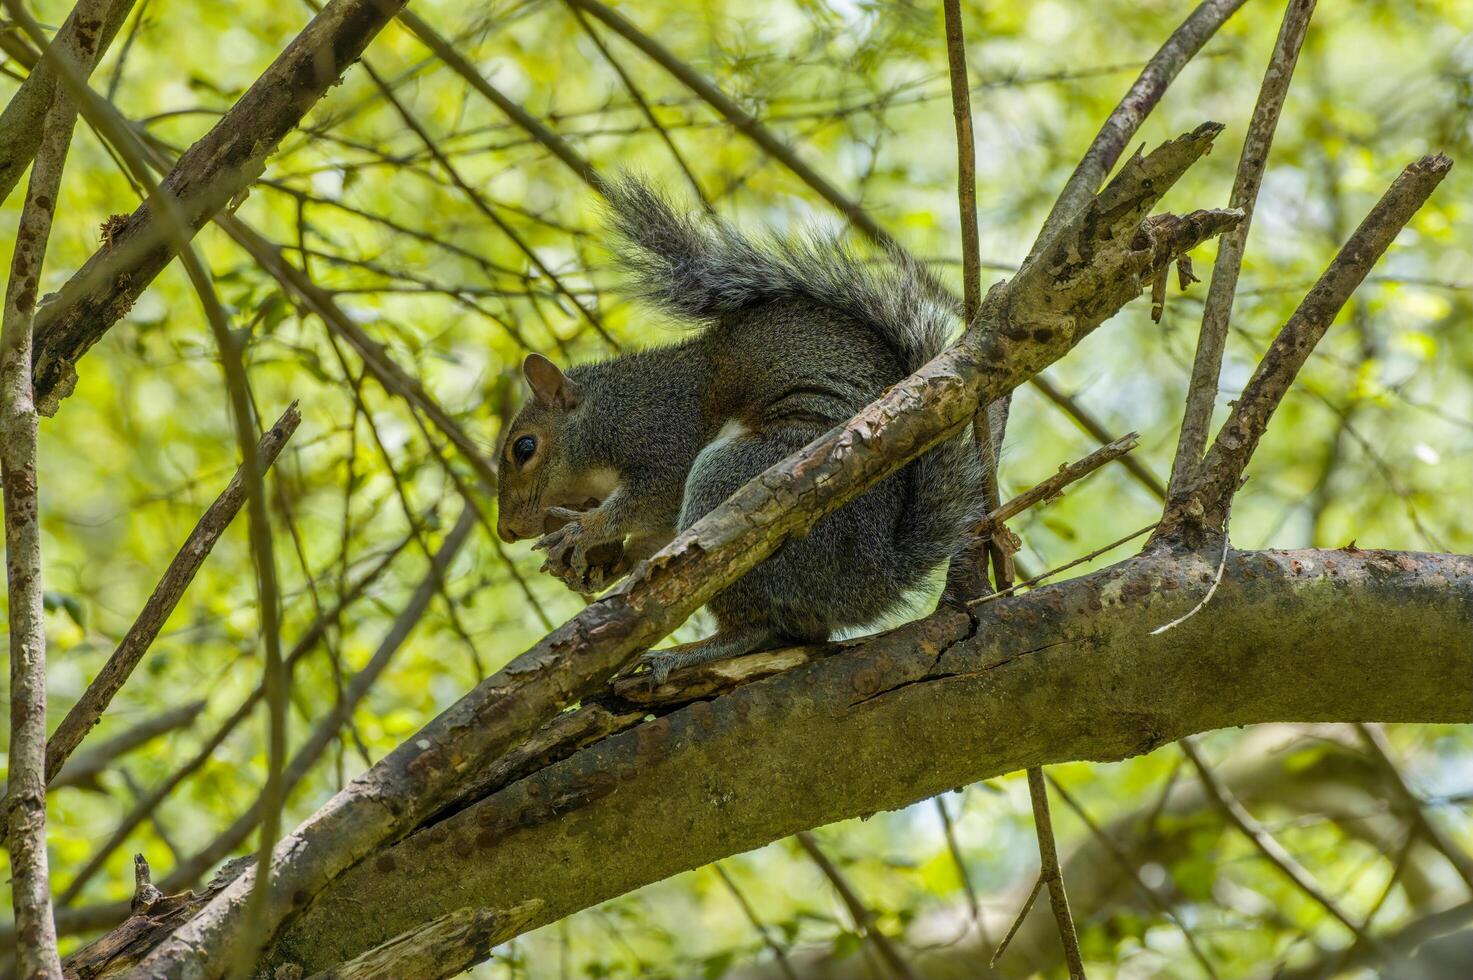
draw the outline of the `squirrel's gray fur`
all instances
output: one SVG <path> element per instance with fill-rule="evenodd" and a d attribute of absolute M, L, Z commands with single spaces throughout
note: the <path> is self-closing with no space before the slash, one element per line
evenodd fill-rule
<path fill-rule="evenodd" d="M 897 253 L 862 258 L 837 239 L 809 233 L 795 239 L 754 242 L 719 218 L 678 214 L 661 195 L 634 178 L 611 181 L 607 189 L 615 252 L 633 291 L 662 311 L 700 327 L 683 342 L 570 369 L 566 377 L 578 401 L 559 431 L 565 454 L 582 469 L 611 468 L 620 474 L 619 529 L 633 535 L 663 523 L 681 531 L 753 477 L 847 419 L 941 351 L 960 317 L 954 300 L 915 262 Z M 733 655 L 784 642 L 825 640 L 838 630 L 864 625 L 901 608 L 951 554 L 980 506 L 982 474 L 968 430 L 939 445 L 785 545 L 709 603 L 720 628 L 714 639 L 675 659 L 653 656 L 658 673 L 684 663 Z"/>

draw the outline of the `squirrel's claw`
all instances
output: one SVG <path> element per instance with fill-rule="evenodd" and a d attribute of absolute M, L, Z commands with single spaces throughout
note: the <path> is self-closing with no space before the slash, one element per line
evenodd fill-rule
<path fill-rule="evenodd" d="M 603 531 L 597 511 L 579 512 L 560 508 L 549 508 L 549 514 L 567 521 L 562 527 L 546 534 L 533 545 L 534 549 L 545 551 L 547 556 L 540 570 L 558 578 L 571 589 L 585 595 L 599 592 L 626 570 L 620 553 L 611 556 L 595 554 L 596 549 L 606 550 L 611 541 Z"/>

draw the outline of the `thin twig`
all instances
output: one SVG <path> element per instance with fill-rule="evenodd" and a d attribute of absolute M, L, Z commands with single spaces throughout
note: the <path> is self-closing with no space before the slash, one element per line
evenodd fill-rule
<path fill-rule="evenodd" d="M 1213 578 L 1207 591 L 1200 601 L 1189 611 L 1176 619 L 1153 629 L 1148 635 L 1157 636 L 1170 630 L 1192 618 L 1209 603 L 1222 580 L 1230 547 L 1229 528 L 1231 505 L 1230 500 L 1227 513 L 1224 518 L 1224 527 L 1221 535 L 1222 541 L 1221 555 Z"/>
<path fill-rule="evenodd" d="M 954 823 L 943 796 L 936 796 L 934 802 L 942 823 L 943 831 L 949 854 L 962 884 L 971 919 L 982 929 L 981 910 L 977 894 L 964 860 L 955 831 Z M 983 941 L 987 942 L 984 930 Z"/>
<path fill-rule="evenodd" d="M 1446 858 L 1469 890 L 1473 893 L 1473 864 L 1466 853 L 1441 830 L 1426 811 L 1426 804 L 1408 784 L 1393 756 L 1393 751 L 1380 724 L 1356 723 L 1355 729 L 1409 811 L 1409 817 L 1413 825 L 1429 844 Z"/>
<path fill-rule="evenodd" d="M 1002 590 L 969 603 L 971 608 L 1007 597 L 1024 588 L 1031 588 L 1046 579 L 1083 564 L 1087 563 L 1120 546 L 1155 529 L 1159 524 L 1154 522 L 1082 556 L 1043 572 L 1029 579 L 1015 583 Z"/>
<path fill-rule="evenodd" d="M 870 939 L 880 956 L 892 972 L 906 980 L 920 980 L 912 967 L 901 955 L 889 937 L 875 927 L 873 914 L 843 874 L 822 849 L 811 832 L 804 831 L 794 836 L 800 846 L 832 885 L 849 912 L 857 933 Z"/>
<path fill-rule="evenodd" d="M 584 32 L 619 78 L 623 86 L 642 114 L 659 136 L 698 200 L 709 214 L 715 213 L 697 178 L 667 129 L 658 118 L 649 103 L 622 64 L 612 53 L 594 28 L 588 21 L 584 12 L 575 5 L 569 5 L 569 9 Z"/>
<path fill-rule="evenodd" d="M 1293 858 L 1275 838 L 1257 822 L 1204 761 L 1191 738 L 1185 738 L 1178 743 L 1195 769 L 1208 794 L 1221 812 L 1255 847 L 1263 857 L 1286 877 L 1302 892 L 1348 929 L 1359 941 L 1374 942 L 1364 931 L 1359 923 L 1352 918 L 1320 886 L 1309 872 Z"/>
<path fill-rule="evenodd" d="M 1119 458 L 1137 447 L 1139 438 L 1138 433 L 1132 432 L 1073 462 L 1061 465 L 1057 473 L 1010 499 L 981 518 L 969 528 L 969 533 L 976 536 L 992 533 L 998 526 L 1033 506 L 1050 502 L 1058 497 L 1064 488 L 1090 475 L 1106 463 Z"/>
<path fill-rule="evenodd" d="M 243 505 L 248 494 L 243 462 L 223 491 L 203 513 L 175 555 L 122 640 L 53 733 L 47 745 L 47 773 L 53 779 L 77 745 L 100 720 L 113 699 L 141 661 L 204 562 Z M 262 472 L 273 464 L 301 421 L 300 414 L 294 402 L 262 437 L 251 454 Z"/>
<path fill-rule="evenodd" d="M 989 966 L 995 966 L 999 958 L 1005 953 L 1023 922 L 1033 907 L 1044 886 L 1044 878 L 1041 872 L 1036 878 L 1033 886 L 1027 898 L 1020 909 L 1012 924 L 999 945 L 992 955 L 989 962 Z"/>
<path fill-rule="evenodd" d="M 1035 766 L 1027 769 L 1027 775 L 1041 860 L 1040 878 L 1048 887 L 1050 902 L 1061 940 L 1071 980 L 1085 980 L 1085 973 L 1076 929 L 1069 906 L 1056 846 L 1049 807 L 1043 768 Z"/>
<path fill-rule="evenodd" d="M 1200 964 L 1207 975 L 1215 980 L 1218 975 L 1211 962 L 1200 947 L 1193 933 L 1168 902 L 1143 881 L 1137 868 L 1123 849 L 1106 831 L 1097 824 L 1079 802 L 1053 776 L 1047 776 L 1048 783 L 1106 850 L 1122 871 L 1131 878 L 1136 887 L 1146 898 L 1149 904 L 1173 923 L 1182 934 L 1194 959 Z"/>
<path fill-rule="evenodd" d="M 264 685 L 258 685 L 208 739 L 204 741 L 194 755 L 132 808 L 122 819 L 107 840 L 78 872 L 58 900 L 59 905 L 66 906 L 79 897 L 83 888 L 104 867 L 110 856 L 127 841 L 132 832 L 186 779 L 205 765 L 230 735 L 250 716 L 265 694 Z M 313 621 L 303 633 L 286 658 L 288 673 L 325 638 L 330 628 L 340 620 L 342 613 L 360 598 L 410 543 L 410 538 L 406 537 L 384 554 L 380 560 L 342 593 L 335 606 Z M 171 877 L 164 885 L 173 888 L 189 887 L 191 881 L 180 882 Z"/>
<path fill-rule="evenodd" d="M 1202 321 L 1168 495 L 1176 494 L 1194 477 L 1206 446 L 1210 423 L 1217 396 L 1221 366 L 1245 245 L 1258 192 L 1264 175 L 1272 140 L 1316 0 L 1289 0 L 1243 146 L 1228 206 L 1241 209 L 1245 216 L 1237 226 L 1221 236 L 1207 297 L 1204 303 Z"/>
<path fill-rule="evenodd" d="M 1067 182 L 1045 221 L 1030 255 L 1038 253 L 1066 222 L 1093 198 L 1147 116 L 1164 95 L 1171 81 L 1246 0 L 1204 0 L 1173 33 L 1151 59 L 1105 122 Z"/>
<path fill-rule="evenodd" d="M 713 862 L 712 867 L 720 879 L 731 894 L 767 949 L 773 954 L 779 970 L 789 980 L 798 980 L 784 948 L 773 939 L 767 926 L 758 916 L 734 880 L 720 862 Z"/>

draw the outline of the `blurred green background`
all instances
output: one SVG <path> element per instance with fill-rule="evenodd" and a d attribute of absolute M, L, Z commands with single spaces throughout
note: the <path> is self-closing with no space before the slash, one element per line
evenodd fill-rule
<path fill-rule="evenodd" d="M 1231 521 L 1238 548 L 1344 545 L 1469 552 L 1473 433 L 1472 10 L 1466 2 L 1321 3 L 1285 107 L 1251 233 L 1219 400 L 1219 421 L 1278 327 L 1373 201 L 1408 161 L 1441 149 L 1457 166 L 1367 281 L 1302 373 L 1259 450 Z M 488 449 L 519 394 L 517 366 L 528 347 L 573 362 L 605 356 L 608 347 L 501 229 L 471 207 L 358 67 L 286 140 L 238 213 L 275 240 Z M 305 421 L 274 469 L 274 512 L 288 647 L 349 582 L 421 530 L 294 672 L 290 732 L 296 747 L 385 633 L 462 504 L 437 454 L 468 484 L 474 471 L 380 388 L 215 227 L 197 238 L 238 328 L 248 331 L 253 398 L 267 423 L 298 398 Z M 76 392 L 40 430 L 52 722 L 61 717 L 125 631 L 168 560 L 238 463 L 216 351 L 194 294 L 173 264 L 83 362 Z M 619 9 L 741 102 L 953 284 L 960 283 L 954 140 L 939 3 L 772 0 L 693 4 L 653 0 Z M 1136 72 L 1191 8 L 1178 0 L 1050 0 L 1034 3 L 966 2 L 985 286 L 1021 260 L 1064 179 Z M 1351 937 L 1221 825 L 1171 747 L 1120 764 L 1054 766 L 1051 773 L 1202 943 L 1219 976 L 1327 975 Z M 925 976 L 975 976 L 1033 882 L 1038 854 L 1020 774 L 817 835 Z M 1407 821 L 1353 733 L 1337 727 L 1288 726 L 1213 734 L 1202 745 L 1259 817 L 1347 908 L 1389 933 L 1470 898 L 1453 871 L 1426 845 L 1405 846 Z M 194 723 L 126 756 L 91 785 L 50 795 L 51 869 L 62 893 L 140 795 L 165 781 L 234 710 L 262 676 L 255 595 L 243 517 L 218 546 L 89 745 L 178 705 L 206 701 Z M 596 195 L 395 25 L 365 55 L 496 211 L 626 347 L 660 342 L 681 329 L 625 300 L 608 262 Z M 288 801 L 287 826 L 580 605 L 522 544 L 504 548 L 477 530 L 433 606 L 342 736 Z M 603 167 L 639 169 L 696 207 L 687 175 L 568 7 L 555 2 L 414 2 L 412 6 L 499 86 Z M 203 134 L 312 16 L 306 4 L 142 0 L 92 80 L 121 110 L 180 151 Z M 782 976 L 726 880 L 707 867 L 600 906 L 511 944 L 477 977 Z M 1163 478 L 1169 470 L 1206 284 L 1172 295 L 1160 324 L 1136 301 L 1047 374 L 1118 433 L 1140 431 L 1138 458 Z M 596 27 L 715 208 L 750 229 L 841 225 L 813 192 L 628 44 Z M 1228 125 L 1214 152 L 1167 195 L 1163 209 L 1223 206 L 1283 4 L 1253 0 L 1183 72 L 1136 139 L 1152 146 L 1212 118 Z M 145 853 L 159 877 L 206 847 L 260 795 L 265 772 L 264 719 L 241 726 L 67 901 L 74 908 L 106 907 L 132 895 L 131 852 Z M 1143 899 L 1085 821 L 1056 797 L 1055 816 L 1091 977 L 1205 976 L 1174 923 Z M 790 840 L 724 862 L 722 869 L 802 976 L 887 976 L 820 874 Z M 1157 519 L 1160 503 L 1116 466 L 1015 523 L 1030 569 L 1051 568 Z M 102 222 L 140 199 L 95 136 L 77 129 L 42 288 L 53 291 L 100 245 Z M 1408 780 L 1455 842 L 1473 847 L 1470 728 L 1401 726 L 1387 732 Z M 1000 477 L 1006 498 L 1094 448 L 1093 439 L 1030 388 L 1018 392 Z M 999 967 L 1012 977 L 1061 968 L 1043 903 Z M 7 262 L 24 192 L 0 204 L 0 259 Z M 25 68 L 6 61 L 0 95 L 8 100 Z M 71 5 L 53 0 L 33 9 L 51 27 Z M 1195 253 L 1199 276 L 1211 270 L 1212 245 Z M 710 629 L 699 615 L 676 638 Z"/>

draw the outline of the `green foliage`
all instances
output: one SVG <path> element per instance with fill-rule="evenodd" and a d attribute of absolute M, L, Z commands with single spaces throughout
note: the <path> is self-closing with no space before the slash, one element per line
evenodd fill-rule
<path fill-rule="evenodd" d="M 1468 551 L 1473 384 L 1469 254 L 1473 252 L 1473 51 L 1466 3 L 1321 4 L 1281 124 L 1252 230 L 1222 382 L 1219 422 L 1272 336 L 1347 234 L 1405 162 L 1442 149 L 1458 163 L 1312 357 L 1256 457 L 1231 529 L 1239 546 L 1363 546 Z M 285 142 L 238 213 L 277 242 L 492 454 L 500 421 L 519 398 L 518 364 L 527 347 L 576 361 L 606 354 L 606 345 L 509 238 L 468 204 L 357 68 Z M 384 391 L 216 227 L 197 239 L 237 329 L 247 334 L 253 398 L 266 425 L 297 398 L 305 420 L 271 475 L 286 648 L 385 552 L 418 535 L 295 671 L 289 739 L 298 747 L 382 639 L 462 504 L 450 476 L 472 485 L 476 475 L 437 431 Z M 52 718 L 61 718 L 122 636 L 172 554 L 238 465 L 215 346 L 184 276 L 172 265 L 80 365 L 78 389 L 40 431 Z M 657 0 L 620 9 L 771 126 L 951 282 L 960 283 L 953 138 L 939 3 L 789 0 L 694 5 Z M 1021 260 L 1058 188 L 1141 64 L 1189 10 L 1186 2 L 967 3 L 984 261 L 994 279 Z M 1343 947 L 1347 936 L 1203 807 L 1151 811 L 1166 785 L 1192 788 L 1171 747 L 1123 764 L 1059 766 L 1055 773 L 1203 942 L 1221 977 L 1263 976 Z M 1033 882 L 1037 855 L 1021 777 L 948 797 L 963 866 L 955 864 L 932 803 L 833 828 L 822 838 L 889 934 L 934 977 L 975 976 Z M 164 736 L 102 777 L 104 792 L 67 788 L 51 795 L 51 868 L 62 891 L 135 801 L 186 761 L 259 682 L 263 663 L 244 517 L 221 540 L 91 743 L 198 697 L 209 705 L 191 728 Z M 287 806 L 287 826 L 579 606 L 527 551 L 478 534 L 391 668 Z M 659 342 L 673 331 L 618 295 L 593 193 L 393 24 L 366 53 L 485 199 L 628 347 Z M 491 79 L 602 167 L 644 170 L 694 206 L 687 178 L 564 5 L 517 1 L 416 4 Z M 308 20 L 306 5 L 153 0 L 139 8 L 92 81 L 161 140 L 181 150 L 203 134 Z M 503 949 L 480 977 L 731 976 L 772 975 L 771 954 L 722 882 L 701 869 L 606 904 Z M 1158 326 L 1134 303 L 1048 374 L 1117 431 L 1140 430 L 1138 457 L 1159 475 L 1169 470 L 1206 284 L 1172 297 Z M 1419 847 L 1396 872 L 1397 835 L 1368 832 L 1326 792 L 1255 799 L 1254 810 L 1353 914 L 1364 915 L 1389 892 L 1375 922 L 1387 930 L 1462 898 L 1436 855 Z M 749 226 L 836 225 L 817 195 L 628 45 L 600 31 L 719 211 Z M 1151 145 L 1214 118 L 1229 126 L 1217 149 L 1163 203 L 1174 210 L 1223 205 L 1282 4 L 1249 3 L 1184 71 L 1136 139 Z M 210 843 L 262 790 L 265 729 L 259 717 L 239 729 L 136 830 L 72 904 L 85 907 L 129 898 L 132 851 L 144 852 L 160 875 Z M 1054 803 L 1062 850 L 1089 858 L 1067 870 L 1092 977 L 1201 976 L 1176 926 L 1149 904 L 1075 816 Z M 778 844 L 726 864 L 773 941 L 826 977 L 868 975 L 874 951 L 801 852 Z M 1156 519 L 1159 503 L 1115 467 L 1015 522 L 1030 569 L 1050 568 Z M 101 222 L 139 201 L 95 136 L 78 129 L 41 289 L 53 292 L 99 247 Z M 1467 808 L 1468 728 L 1395 730 L 1410 780 L 1461 847 L 1473 844 Z M 1088 436 L 1030 389 L 1018 392 L 1001 473 L 1005 497 L 1094 448 Z M 1283 762 L 1229 732 L 1205 744 L 1247 779 L 1311 787 L 1346 751 L 1317 732 L 1279 733 L 1299 746 Z M 1044 899 L 1002 966 L 1059 970 Z M 7 263 L 23 191 L 0 204 L 0 259 Z M 1364 774 L 1331 782 L 1369 806 Z M 964 879 L 980 895 L 983 929 L 967 912 Z M 36 4 L 45 23 L 61 23 L 67 3 Z M 678 635 L 690 640 L 709 625 L 699 616 Z"/>

